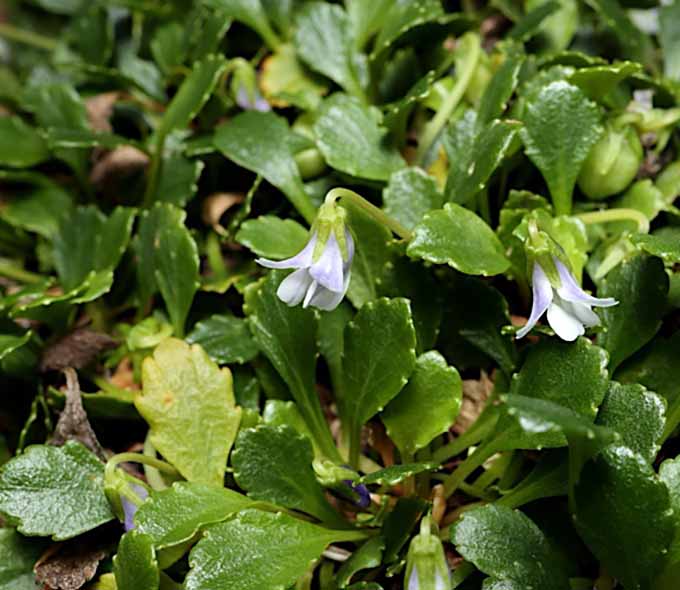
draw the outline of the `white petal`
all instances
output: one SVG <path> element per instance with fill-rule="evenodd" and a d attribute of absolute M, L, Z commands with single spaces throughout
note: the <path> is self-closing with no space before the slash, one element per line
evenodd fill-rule
<path fill-rule="evenodd" d="M 533 298 L 531 314 L 525 326 L 517 332 L 516 338 L 523 338 L 535 325 L 551 303 L 553 296 L 553 291 L 549 280 L 545 273 L 539 264 L 535 262 L 534 266 L 532 280 Z"/>
<path fill-rule="evenodd" d="M 571 315 L 575 316 L 580 321 L 587 327 L 592 327 L 600 324 L 600 318 L 591 308 L 589 304 L 578 302 L 565 302 L 563 307 L 569 306 L 568 308 Z"/>
<path fill-rule="evenodd" d="M 572 302 L 581 302 L 592 306 L 605 307 L 609 307 L 619 304 L 614 298 L 597 298 L 592 296 L 587 293 L 580 287 L 571 273 L 563 263 L 556 258 L 553 258 L 558 271 L 561 283 L 558 293 L 562 299 Z"/>
<path fill-rule="evenodd" d="M 277 290 L 277 297 L 291 307 L 299 304 L 303 299 L 307 291 L 314 281 L 306 268 L 302 268 L 295 271 L 286 277 L 280 284 Z"/>
<path fill-rule="evenodd" d="M 310 304 L 310 301 L 316 292 L 318 288 L 324 289 L 320 287 L 317 281 L 312 279 L 312 282 L 306 292 L 303 303 L 303 308 L 307 308 Z"/>
<path fill-rule="evenodd" d="M 297 268 L 296 269 L 311 267 L 314 249 L 317 241 L 317 234 L 315 232 L 305 246 L 299 253 L 292 257 L 281 261 L 275 261 L 263 258 L 256 259 L 256 263 L 268 268 L 277 269 Z"/>
<path fill-rule="evenodd" d="M 332 291 L 322 286 L 319 286 L 309 301 L 309 305 L 325 311 L 331 311 L 337 307 L 345 296 L 351 277 L 351 270 L 345 276 L 343 288 L 341 292 Z"/>
<path fill-rule="evenodd" d="M 439 570 L 435 571 L 435 590 L 450 590 L 451 586 L 450 578 L 446 581 Z"/>
<path fill-rule="evenodd" d="M 310 273 L 315 280 L 328 289 L 338 292 L 342 291 L 343 285 L 344 265 L 340 248 L 334 233 L 331 233 L 321 255 L 318 260 L 311 265 L 310 269 Z"/>
<path fill-rule="evenodd" d="M 417 568 L 414 566 L 409 577 L 408 584 L 408 590 L 419 590 L 420 586 L 418 577 Z"/>
<path fill-rule="evenodd" d="M 550 305 L 547 314 L 548 322 L 557 335 L 562 339 L 566 341 L 573 341 L 585 332 L 583 324 L 574 316 L 573 316 L 555 302 Z"/>

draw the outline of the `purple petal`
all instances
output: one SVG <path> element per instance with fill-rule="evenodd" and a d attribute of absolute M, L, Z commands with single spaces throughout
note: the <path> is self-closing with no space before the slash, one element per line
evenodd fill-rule
<path fill-rule="evenodd" d="M 277 269 L 286 269 L 293 268 L 298 269 L 311 267 L 313 255 L 317 240 L 316 231 L 311 237 L 303 249 L 299 253 L 292 257 L 281 261 L 275 261 L 263 258 L 256 259 L 256 263 L 268 268 Z"/>
<path fill-rule="evenodd" d="M 584 334 L 585 330 L 583 325 L 578 318 L 570 314 L 568 309 L 561 307 L 556 301 L 549 306 L 547 315 L 548 321 L 551 327 L 560 338 L 566 341 L 573 341 L 580 336 Z"/>
<path fill-rule="evenodd" d="M 408 590 L 420 590 L 420 585 L 417 571 L 417 567 L 414 565 L 408 580 Z"/>
<path fill-rule="evenodd" d="M 571 273 L 563 263 L 558 258 L 553 258 L 558 271 L 561 283 L 560 287 L 557 291 L 561 298 L 567 301 L 583 303 L 594 306 L 603 307 L 609 307 L 619 304 L 614 298 L 597 298 L 590 295 L 582 290 Z"/>
<path fill-rule="evenodd" d="M 291 307 L 297 305 L 302 302 L 308 290 L 313 283 L 313 280 L 309 273 L 307 268 L 301 268 L 288 275 L 280 284 L 277 290 L 277 297 Z"/>
<path fill-rule="evenodd" d="M 355 246 L 354 241 L 351 234 L 349 230 L 345 229 L 345 235 L 347 251 L 348 254 L 347 259 L 345 262 L 345 273 L 350 268 L 352 263 L 355 250 Z"/>
<path fill-rule="evenodd" d="M 331 233 L 321 255 L 318 260 L 311 265 L 310 269 L 310 273 L 314 279 L 324 287 L 332 291 L 339 292 L 343 291 L 344 279 L 344 264 L 341 251 L 334 233 Z"/>
<path fill-rule="evenodd" d="M 534 327 L 540 318 L 548 308 L 553 298 L 553 294 L 552 287 L 548 278 L 538 262 L 534 263 L 532 280 L 533 296 L 532 310 L 529 318 L 525 326 L 516 333 L 516 339 L 522 338 Z"/>
<path fill-rule="evenodd" d="M 579 321 L 587 327 L 592 327 L 600 324 L 600 317 L 591 309 L 589 304 L 578 302 L 570 302 L 561 300 L 559 305 L 570 313 L 570 314 L 579 319 Z"/>
<path fill-rule="evenodd" d="M 245 85 L 241 85 L 237 92 L 236 101 L 238 105 L 245 110 L 254 110 L 264 112 L 270 111 L 272 106 L 255 90 L 254 101 L 251 97 L 251 95 L 246 88 Z"/>
<path fill-rule="evenodd" d="M 341 292 L 330 291 L 324 287 L 320 286 L 316 289 L 313 295 L 308 302 L 309 305 L 325 311 L 331 311 L 337 307 L 345 296 L 351 277 L 351 270 L 345 276 L 343 288 Z"/>
<path fill-rule="evenodd" d="M 124 513 L 124 527 L 127 532 L 135 528 L 134 519 L 138 506 L 128 499 L 121 495 L 121 501 Z M 145 500 L 148 496 L 147 490 L 142 486 L 131 484 L 131 487 L 141 500 Z"/>

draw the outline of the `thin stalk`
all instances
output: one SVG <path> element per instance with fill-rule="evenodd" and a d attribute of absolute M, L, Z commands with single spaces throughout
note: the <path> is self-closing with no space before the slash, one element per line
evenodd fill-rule
<path fill-rule="evenodd" d="M 576 217 L 586 224 L 593 224 L 627 220 L 636 222 L 638 225 L 638 230 L 642 233 L 647 233 L 649 230 L 649 220 L 642 212 L 631 208 L 614 208 L 603 210 L 577 214 Z"/>
<path fill-rule="evenodd" d="M 432 455 L 432 461 L 440 464 L 445 462 L 458 455 L 466 449 L 482 440 L 495 426 L 497 416 L 496 412 L 487 408 L 478 418 L 474 424 L 465 432 L 449 443 L 436 450 Z"/>
<path fill-rule="evenodd" d="M 483 465 L 486 460 L 493 456 L 496 451 L 495 445 L 490 443 L 478 448 L 461 463 L 457 467 L 444 481 L 445 496 L 448 498 L 459 488 L 460 484 L 464 482 L 466 478 L 478 468 Z"/>
<path fill-rule="evenodd" d="M 167 488 L 168 486 L 158 469 L 146 464 L 143 465 L 145 477 L 153 489 L 159 491 Z M 156 450 L 150 439 L 150 433 L 148 433 L 144 441 L 143 454 L 148 457 L 155 458 L 156 456 Z"/>
<path fill-rule="evenodd" d="M 180 475 L 177 469 L 170 464 L 153 457 L 136 453 L 126 452 L 115 455 L 108 460 L 105 467 L 105 479 L 110 481 L 116 468 L 120 463 L 133 462 L 148 465 L 162 472 L 175 476 Z"/>
<path fill-rule="evenodd" d="M 413 235 L 409 230 L 404 227 L 397 221 L 387 215 L 380 209 L 353 191 L 343 188 L 334 188 L 326 195 L 326 202 L 329 203 L 336 200 L 345 199 L 363 210 L 376 221 L 384 225 L 394 233 L 401 238 L 408 241 L 412 239 Z"/>
<path fill-rule="evenodd" d="M 43 280 L 45 278 L 38 274 L 26 270 L 15 265 L 9 260 L 0 258 L 0 275 L 5 277 L 25 283 L 37 283 Z"/>
<path fill-rule="evenodd" d="M 159 134 L 152 156 L 149 169 L 149 174 L 143 201 L 144 208 L 149 208 L 153 205 L 158 181 L 164 148 L 165 140 L 165 134 Z"/>
<path fill-rule="evenodd" d="M 34 32 L 18 28 L 6 23 L 0 23 L 0 36 L 10 41 L 20 43 L 48 51 L 54 51 L 58 46 L 58 42 L 50 38 Z"/>

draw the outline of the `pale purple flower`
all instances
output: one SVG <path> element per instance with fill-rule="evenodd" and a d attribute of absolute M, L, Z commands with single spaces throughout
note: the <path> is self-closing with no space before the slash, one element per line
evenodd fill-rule
<path fill-rule="evenodd" d="M 345 228 L 345 235 L 347 250 L 347 258 L 343 258 L 342 250 L 333 232 L 331 232 L 321 254 L 315 259 L 314 254 L 317 243 L 317 235 L 315 231 L 307 244 L 298 254 L 288 259 L 280 261 L 258 258 L 256 262 L 265 267 L 275 269 L 296 269 L 280 283 L 276 296 L 291 307 L 302 303 L 303 307 L 311 306 L 328 311 L 335 309 L 342 300 L 348 288 L 351 274 L 351 265 L 354 252 L 354 244 L 350 233 Z"/>
<path fill-rule="evenodd" d="M 408 582 L 408 586 L 407 590 L 421 590 L 421 586 L 417 566 L 414 564 Z M 440 571 L 435 570 L 434 590 L 450 590 L 451 584 L 450 580 L 445 580 Z"/>
<path fill-rule="evenodd" d="M 583 291 L 567 267 L 559 259 L 553 258 L 560 280 L 559 286 L 554 286 L 538 262 L 534 263 L 532 280 L 533 288 L 533 303 L 531 313 L 526 325 L 517 332 L 517 338 L 522 338 L 534 327 L 542 315 L 547 311 L 548 323 L 558 336 L 565 341 L 573 341 L 585 333 L 585 328 L 599 325 L 601 319 L 591 310 L 592 306 L 599 307 L 610 307 L 619 303 L 613 298 L 596 298 Z"/>
<path fill-rule="evenodd" d="M 248 91 L 245 85 L 241 85 L 237 91 L 236 100 L 238 106 L 245 110 L 253 110 L 263 112 L 267 112 L 271 110 L 271 106 L 255 88 L 252 93 Z"/>
<path fill-rule="evenodd" d="M 135 528 L 134 521 L 134 517 L 139 506 L 137 505 L 123 495 L 120 496 L 124 514 L 124 527 L 127 532 Z M 138 497 L 143 501 L 148 497 L 148 492 L 142 485 L 131 484 L 130 486 Z"/>

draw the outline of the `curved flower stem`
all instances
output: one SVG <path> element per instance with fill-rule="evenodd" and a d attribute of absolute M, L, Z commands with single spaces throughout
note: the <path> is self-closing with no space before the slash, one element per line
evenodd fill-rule
<path fill-rule="evenodd" d="M 486 460 L 493 456 L 496 451 L 496 446 L 492 442 L 488 444 L 484 444 L 478 448 L 461 463 L 444 481 L 444 485 L 445 495 L 447 498 L 451 496 L 472 472 L 483 465 Z"/>
<path fill-rule="evenodd" d="M 7 23 L 0 23 L 0 36 L 8 40 L 48 51 L 52 51 L 57 48 L 58 42 L 50 38 L 31 31 L 17 28 Z"/>
<path fill-rule="evenodd" d="M 631 208 L 615 208 L 573 215 L 586 224 L 593 224 L 627 220 L 634 221 L 638 224 L 638 228 L 641 233 L 647 233 L 649 230 L 649 220 L 642 212 Z"/>
<path fill-rule="evenodd" d="M 114 455 L 108 460 L 105 467 L 105 480 L 110 480 L 113 476 L 113 472 L 120 463 L 133 462 L 150 466 L 170 475 L 180 475 L 177 469 L 168 463 L 153 457 L 136 453 L 127 452 Z"/>
<path fill-rule="evenodd" d="M 335 188 L 330 190 L 325 199 L 325 203 L 331 203 L 339 199 L 345 199 L 363 210 L 376 221 L 384 225 L 401 238 L 408 241 L 412 239 L 413 234 L 398 222 L 384 213 L 381 209 L 372 204 L 355 192 L 344 188 Z"/>

